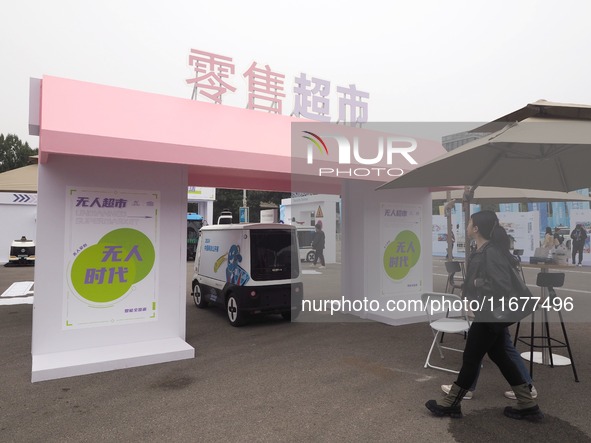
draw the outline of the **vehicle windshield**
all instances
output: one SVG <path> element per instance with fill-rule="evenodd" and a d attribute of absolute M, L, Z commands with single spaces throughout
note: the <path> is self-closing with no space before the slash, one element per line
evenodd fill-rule
<path fill-rule="evenodd" d="M 253 279 L 260 281 L 290 279 L 299 276 L 299 255 L 297 251 L 295 232 L 291 230 L 275 229 L 271 230 L 261 229 L 251 230 L 251 275 Z"/>

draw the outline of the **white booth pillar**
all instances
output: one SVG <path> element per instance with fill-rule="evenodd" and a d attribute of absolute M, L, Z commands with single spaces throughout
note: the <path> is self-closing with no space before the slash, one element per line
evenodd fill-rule
<path fill-rule="evenodd" d="M 32 382 L 190 358 L 194 358 L 194 348 L 185 342 L 186 291 L 186 248 L 187 166 L 79 156 L 52 155 L 46 163 L 39 165 L 39 190 L 35 282 L 35 298 L 33 310 Z"/>
<path fill-rule="evenodd" d="M 425 315 L 414 302 L 420 300 L 421 293 L 433 291 L 431 226 L 432 212 L 431 196 L 428 189 L 374 190 L 381 184 L 363 181 L 344 181 L 342 189 L 342 264 L 341 285 L 344 298 L 352 302 L 367 299 L 367 306 L 374 299 L 373 306 L 379 309 L 350 312 L 361 317 L 393 325 L 398 325 L 425 321 Z M 401 309 L 392 310 L 388 308 L 396 307 Z"/>

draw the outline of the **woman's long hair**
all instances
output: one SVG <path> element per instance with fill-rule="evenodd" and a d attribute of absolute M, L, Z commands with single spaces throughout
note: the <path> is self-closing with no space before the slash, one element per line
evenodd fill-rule
<path fill-rule="evenodd" d="M 547 226 L 549 227 L 546 227 L 545 234 L 549 234 L 551 235 L 553 234 L 552 231 L 551 227 Z"/>
<path fill-rule="evenodd" d="M 493 211 L 488 210 L 484 210 L 473 214 L 471 216 L 473 226 L 477 227 L 480 234 L 494 246 L 495 246 L 509 256 L 513 256 L 510 252 L 510 239 L 505 229 L 499 224 L 499 220 L 497 216 Z"/>

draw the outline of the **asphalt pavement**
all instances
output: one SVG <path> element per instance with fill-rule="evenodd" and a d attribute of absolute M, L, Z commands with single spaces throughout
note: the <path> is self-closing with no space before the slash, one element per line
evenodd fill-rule
<path fill-rule="evenodd" d="M 588 347 L 590 324 L 581 320 L 567 325 L 580 382 L 574 382 L 571 366 L 554 367 L 534 365 L 534 382 L 539 394 L 538 402 L 547 417 L 540 423 L 521 422 L 504 417 L 501 410 L 512 402 L 502 396 L 508 386 L 493 363 L 486 358 L 474 399 L 463 402 L 464 419 L 435 418 L 423 405 L 428 399 L 441 397 L 440 385 L 452 383 L 455 375 L 422 367 L 433 335 L 426 323 L 398 326 L 358 321 L 345 314 L 331 321 L 305 320 L 290 323 L 275 315 L 258 319 L 241 328 L 230 327 L 222 310 L 196 308 L 189 293 L 192 263 L 187 263 L 187 342 L 197 349 L 194 359 L 35 383 L 30 383 L 32 305 L 0 306 L 0 368 L 2 384 L 0 390 L 0 442 L 116 442 L 127 441 L 232 442 L 245 441 L 268 442 L 369 442 L 475 442 L 514 441 L 591 442 L 591 422 L 586 404 L 591 392 L 591 351 Z M 312 298 L 340 298 L 339 265 L 305 274 L 305 293 Z M 585 267 L 568 272 L 566 286 L 560 295 L 574 295 L 576 304 L 590 300 L 591 272 Z M 0 268 L 0 294 L 13 282 L 33 280 L 34 268 Z M 443 290 L 445 283 L 443 262 L 434 260 L 434 290 Z M 445 364 L 459 367 L 460 355 L 447 354 Z M 461 336 L 445 337 L 449 344 L 463 345 Z M 553 324 L 553 335 L 559 335 L 559 325 Z"/>

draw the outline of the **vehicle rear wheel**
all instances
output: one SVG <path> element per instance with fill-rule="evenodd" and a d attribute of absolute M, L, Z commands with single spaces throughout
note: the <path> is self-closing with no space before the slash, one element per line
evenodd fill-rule
<path fill-rule="evenodd" d="M 313 262 L 315 258 L 315 252 L 313 251 L 311 251 L 307 253 L 306 257 L 306 261 L 309 262 Z"/>
<path fill-rule="evenodd" d="M 242 311 L 239 308 L 238 300 L 233 294 L 229 294 L 227 298 L 226 305 L 226 311 L 229 321 L 231 325 L 236 327 L 241 326 L 245 323 L 246 319 L 246 314 Z"/>
<path fill-rule="evenodd" d="M 207 307 L 209 303 L 204 299 L 199 283 L 195 283 L 193 287 L 193 298 L 195 305 L 199 308 L 203 309 Z"/>

